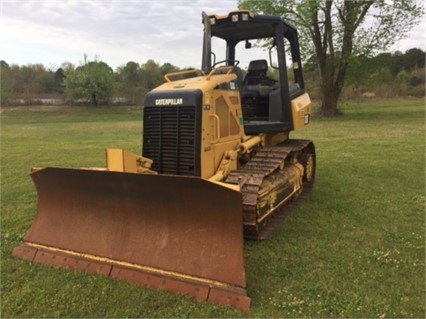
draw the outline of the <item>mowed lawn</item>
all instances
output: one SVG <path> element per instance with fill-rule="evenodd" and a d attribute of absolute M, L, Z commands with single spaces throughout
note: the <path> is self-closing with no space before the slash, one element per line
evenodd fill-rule
<path fill-rule="evenodd" d="M 104 166 L 104 148 L 121 147 L 137 153 L 141 153 L 141 109 L 124 107 L 104 108 L 86 108 L 76 107 L 54 108 L 3 109 L 1 118 L 1 317 L 424 317 L 425 310 L 425 100 L 389 100 L 357 103 L 353 102 L 342 105 L 343 117 L 332 119 L 318 119 L 307 129 L 293 133 L 293 137 L 314 139 L 317 152 L 317 172 L 315 185 L 311 194 L 269 239 L 261 242 L 247 241 L 245 247 L 246 271 L 248 293 L 252 300 L 252 308 L 246 312 L 195 301 L 189 298 L 113 280 L 101 276 L 32 263 L 11 257 L 12 250 L 19 243 L 35 217 L 37 197 L 29 175 L 30 168 L 48 166 L 77 167 Z"/>

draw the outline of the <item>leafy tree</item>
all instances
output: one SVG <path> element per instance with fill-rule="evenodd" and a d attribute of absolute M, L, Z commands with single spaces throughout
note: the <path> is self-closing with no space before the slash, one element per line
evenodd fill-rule
<path fill-rule="evenodd" d="M 408 72 L 404 70 L 403 70 L 397 74 L 396 79 L 398 84 L 397 89 L 397 94 L 405 95 L 408 85 L 407 84 L 409 80 L 410 76 Z"/>
<path fill-rule="evenodd" d="M 63 71 L 65 77 L 69 74 L 75 71 L 76 67 L 70 62 L 63 62 L 60 67 Z"/>
<path fill-rule="evenodd" d="M 55 87 L 55 91 L 58 93 L 62 94 L 63 92 L 64 85 L 64 81 L 66 77 L 64 69 L 60 67 L 61 68 L 58 68 L 54 74 Z"/>
<path fill-rule="evenodd" d="M 54 73 L 50 71 L 49 72 L 45 71 L 40 77 L 39 81 L 40 93 L 55 93 L 56 91 L 56 86 L 55 75 Z"/>
<path fill-rule="evenodd" d="M 402 65 L 403 69 L 408 70 L 410 70 L 416 67 L 421 68 L 425 67 L 425 52 L 424 52 L 420 49 L 416 48 L 413 48 L 406 51 L 402 58 Z"/>
<path fill-rule="evenodd" d="M 160 68 L 161 71 L 163 75 L 165 75 L 169 73 L 176 72 L 180 70 L 177 66 L 173 65 L 170 63 L 164 63 Z"/>
<path fill-rule="evenodd" d="M 238 0 L 239 7 L 256 12 L 281 16 L 298 27 L 301 37 L 301 51 L 306 56 L 315 55 L 321 80 L 321 95 L 322 99 L 320 113 L 325 116 L 334 116 L 339 114 L 338 105 L 338 100 L 343 88 L 347 69 L 354 55 L 370 55 L 384 50 L 406 35 L 418 19 L 423 13 L 423 6 L 416 0 L 395 1 L 379 0 L 374 1 L 356 0 L 265 0 Z"/>
<path fill-rule="evenodd" d="M 120 97 L 125 97 L 128 102 L 133 103 L 138 103 L 142 102 L 143 98 L 148 91 L 156 87 L 164 82 L 164 75 L 171 72 L 179 71 L 179 68 L 169 63 L 165 63 L 161 66 L 153 60 L 151 59 L 140 65 L 133 61 L 129 61 L 126 65 L 118 67 L 115 75 L 118 87 L 118 93 Z"/>
<path fill-rule="evenodd" d="M 143 77 L 144 72 L 138 63 L 130 61 L 126 65 L 118 68 L 116 73 L 117 83 L 121 95 L 124 95 L 128 102 L 133 103 L 138 103 L 142 101 L 142 96 L 146 93 L 146 89 L 143 86 Z"/>
<path fill-rule="evenodd" d="M 85 99 L 91 102 L 92 105 L 96 106 L 100 102 L 108 102 L 114 92 L 115 86 L 113 70 L 105 63 L 100 61 L 92 61 L 78 67 L 75 71 L 68 74 L 65 80 L 65 85 L 66 95 L 73 101 L 80 99 Z"/>
<path fill-rule="evenodd" d="M 409 90 L 408 94 L 412 95 L 413 96 L 417 96 L 423 98 L 426 96 L 426 85 L 425 87 L 426 79 L 426 74 L 424 66 L 423 68 L 419 68 L 415 69 L 410 73 L 409 86 Z"/>
<path fill-rule="evenodd" d="M 13 83 L 13 91 L 18 94 L 22 97 L 29 98 L 33 97 L 34 94 L 38 94 L 42 92 L 41 81 L 42 76 L 47 72 L 45 68 L 42 64 L 30 64 L 23 66 L 11 65 L 10 70 L 10 79 Z"/>
<path fill-rule="evenodd" d="M 153 89 L 164 82 L 164 77 L 159 65 L 153 60 L 151 59 L 141 66 L 144 72 L 144 80 L 143 78 L 145 88 L 149 91 Z"/>
<path fill-rule="evenodd" d="M 10 66 L 4 60 L 0 60 L 0 103 L 1 105 L 5 105 L 9 103 L 9 99 L 11 98 L 12 90 L 12 85 L 10 77 L 11 77 Z"/>
<path fill-rule="evenodd" d="M 129 61 L 125 66 L 121 67 L 118 68 L 117 72 L 121 75 L 121 79 L 126 82 L 136 84 L 141 82 L 141 68 L 139 64 L 135 62 L 131 61 Z"/>

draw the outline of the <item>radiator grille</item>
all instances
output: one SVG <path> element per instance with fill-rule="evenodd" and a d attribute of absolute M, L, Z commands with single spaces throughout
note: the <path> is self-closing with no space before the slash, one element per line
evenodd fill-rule
<path fill-rule="evenodd" d="M 150 158 L 154 161 L 152 169 L 162 174 L 199 176 L 199 142 L 197 136 L 199 136 L 198 127 L 199 118 L 196 113 L 197 108 L 194 106 L 164 106 L 160 107 L 145 107 L 144 112 L 143 135 L 143 156 Z"/>

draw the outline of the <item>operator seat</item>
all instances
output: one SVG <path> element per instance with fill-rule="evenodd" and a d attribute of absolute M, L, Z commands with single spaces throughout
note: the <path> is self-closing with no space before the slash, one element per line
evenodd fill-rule
<path fill-rule="evenodd" d="M 262 81 L 266 76 L 268 68 L 267 61 L 265 60 L 254 60 L 249 63 L 247 74 L 244 79 L 243 86 L 243 97 L 257 97 L 260 92 L 259 88 Z"/>
<path fill-rule="evenodd" d="M 267 77 L 268 65 L 267 60 L 254 60 L 249 63 L 247 74 L 244 79 L 242 87 L 240 91 L 244 115 L 247 120 L 267 120 L 269 111 L 269 95 L 273 89 L 273 84 L 277 82 Z"/>

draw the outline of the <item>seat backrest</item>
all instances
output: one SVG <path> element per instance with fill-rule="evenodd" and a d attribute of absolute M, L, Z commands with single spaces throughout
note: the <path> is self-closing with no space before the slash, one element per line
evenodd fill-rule
<path fill-rule="evenodd" d="M 256 85 L 260 83 L 262 76 L 266 76 L 268 68 L 268 65 L 266 60 L 254 60 L 249 63 L 248 70 L 248 72 L 245 78 L 244 83 L 246 85 Z"/>

